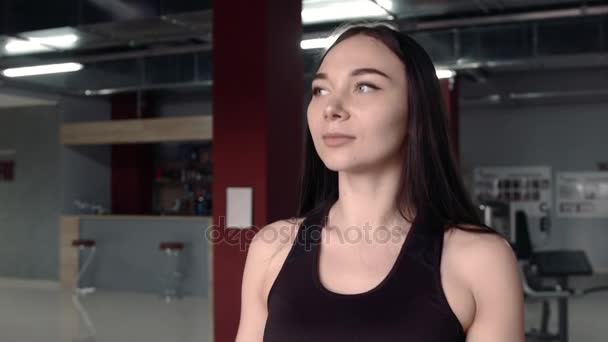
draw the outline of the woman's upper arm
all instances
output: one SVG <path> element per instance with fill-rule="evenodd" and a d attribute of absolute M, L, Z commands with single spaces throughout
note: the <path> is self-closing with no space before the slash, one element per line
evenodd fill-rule
<path fill-rule="evenodd" d="M 244 269 L 241 290 L 241 308 L 239 325 L 237 333 L 236 342 L 262 342 L 265 323 L 267 315 L 267 308 L 264 300 L 263 287 L 265 282 L 266 266 L 272 252 L 272 245 L 260 238 L 261 236 L 260 231 L 253 238 L 248 250 Z M 273 229 L 270 225 L 261 229 Z"/>
<path fill-rule="evenodd" d="M 474 320 L 467 332 L 467 342 L 484 342 L 488 341 L 501 342 L 525 342 L 524 323 L 523 291 L 516 258 L 511 248 L 505 240 L 496 236 L 488 235 L 478 241 L 470 251 L 469 259 L 471 267 L 469 274 L 470 287 L 474 297 L 476 306 Z"/>

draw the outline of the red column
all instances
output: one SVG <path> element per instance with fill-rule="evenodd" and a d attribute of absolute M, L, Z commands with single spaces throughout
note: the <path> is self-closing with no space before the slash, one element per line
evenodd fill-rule
<path fill-rule="evenodd" d="M 253 188 L 253 227 L 246 232 L 253 233 L 268 223 L 295 215 L 297 204 L 297 189 L 300 167 L 302 139 L 303 63 L 299 44 L 301 37 L 301 0 L 214 1 L 213 76 L 213 221 L 216 235 L 225 237 L 229 234 L 225 228 L 226 203 L 226 188 L 230 186 L 249 186 Z M 242 240 L 236 244 L 228 243 L 224 238 L 213 242 L 213 280 L 212 285 L 215 342 L 234 342 L 239 320 L 242 273 L 246 255 L 246 247 L 253 234 L 241 234 Z"/>
<path fill-rule="evenodd" d="M 458 96 L 458 86 L 457 77 L 450 79 L 441 79 L 440 82 L 442 93 L 446 110 L 448 130 L 452 144 L 452 148 L 456 161 L 460 162 L 460 152 L 459 129 L 459 119 Z"/>
<path fill-rule="evenodd" d="M 118 144 L 111 147 L 111 163 L 112 167 L 111 182 L 112 214 L 150 214 L 152 210 L 152 203 L 154 171 L 154 155 L 153 144 Z M 133 93 L 113 95 L 111 99 L 111 120 L 133 119 L 137 117 L 137 95 Z M 149 117 L 148 112 L 145 108 L 141 117 Z"/>

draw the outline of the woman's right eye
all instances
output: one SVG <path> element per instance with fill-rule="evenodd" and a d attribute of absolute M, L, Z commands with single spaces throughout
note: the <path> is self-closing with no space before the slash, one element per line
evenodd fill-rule
<path fill-rule="evenodd" d="M 312 91 L 313 96 L 320 96 L 325 94 L 326 92 L 326 90 L 322 88 L 318 87 L 314 87 L 313 86 Z"/>

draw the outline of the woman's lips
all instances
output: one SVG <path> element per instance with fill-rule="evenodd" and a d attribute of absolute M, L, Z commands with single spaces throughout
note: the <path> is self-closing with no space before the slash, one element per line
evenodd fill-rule
<path fill-rule="evenodd" d="M 325 144 L 326 145 L 330 147 L 336 147 L 341 146 L 347 144 L 351 142 L 355 139 L 355 137 L 344 135 L 327 135 L 322 137 Z"/>

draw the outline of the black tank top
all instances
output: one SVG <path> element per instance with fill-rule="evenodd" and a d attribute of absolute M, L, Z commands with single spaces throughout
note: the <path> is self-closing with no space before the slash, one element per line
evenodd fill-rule
<path fill-rule="evenodd" d="M 433 223 L 431 215 L 417 215 L 402 245 L 395 263 L 388 274 L 379 285 L 363 293 L 343 294 L 333 292 L 323 286 L 319 280 L 320 224 L 307 219 L 298 227 L 297 236 L 269 292 L 267 304 L 268 314 L 263 337 L 263 342 L 334 342 L 338 341 L 377 342 L 465 342 L 465 334 L 459 321 L 450 307 L 443 291 L 439 272 L 443 240 L 442 229 L 429 229 Z"/>

